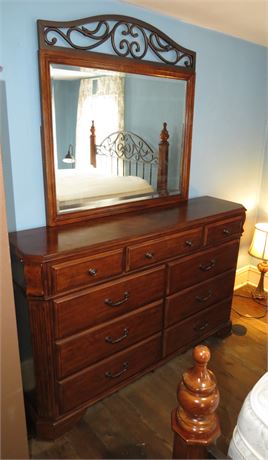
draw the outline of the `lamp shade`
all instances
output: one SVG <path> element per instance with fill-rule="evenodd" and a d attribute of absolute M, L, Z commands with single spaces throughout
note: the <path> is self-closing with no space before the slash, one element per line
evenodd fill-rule
<path fill-rule="evenodd" d="M 257 258 L 264 260 L 268 260 L 268 223 L 259 223 L 255 225 L 255 229 L 253 237 L 250 248 L 249 249 L 249 254 Z"/>

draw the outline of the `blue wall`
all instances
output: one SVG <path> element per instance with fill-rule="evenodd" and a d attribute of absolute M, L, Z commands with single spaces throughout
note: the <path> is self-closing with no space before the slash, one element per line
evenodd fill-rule
<path fill-rule="evenodd" d="M 10 161 L 13 179 L 7 182 L 8 217 L 11 229 L 21 229 L 45 225 L 45 212 L 40 134 L 40 115 L 36 20 L 41 19 L 68 20 L 98 14 L 111 13 L 124 14 L 137 17 L 154 25 L 162 30 L 184 46 L 197 51 L 197 74 L 190 191 L 191 197 L 207 194 L 243 203 L 248 209 L 246 230 L 242 242 L 240 265 L 248 263 L 247 249 L 256 217 L 264 152 L 265 121 L 267 100 L 265 96 L 267 75 L 266 58 L 266 48 L 245 41 L 187 24 L 171 18 L 125 4 L 118 1 L 40 1 L 12 1 L 2 2 L 3 18 L 2 35 L 5 39 L 6 47 L 3 51 L 4 56 L 2 78 L 6 83 L 7 112 L 5 118 L 8 122 L 9 130 L 11 159 L 8 159 L 9 149 L 4 150 L 4 169 Z M 14 186 L 11 191 L 12 180 Z"/>

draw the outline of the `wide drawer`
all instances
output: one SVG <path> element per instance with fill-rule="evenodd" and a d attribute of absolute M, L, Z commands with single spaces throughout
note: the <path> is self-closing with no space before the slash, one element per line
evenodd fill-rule
<path fill-rule="evenodd" d="M 108 323 L 102 326 L 95 327 L 85 332 L 77 334 L 69 338 L 56 342 L 57 370 L 58 378 L 62 378 L 73 373 L 136 343 L 154 334 L 162 329 L 163 317 L 163 302 L 158 302 L 142 308 L 135 312 L 130 313 Z"/>
<path fill-rule="evenodd" d="M 167 327 L 179 321 L 180 321 L 193 314 L 208 307 L 209 306 L 229 297 L 232 296 L 235 275 L 235 271 L 233 270 L 194 286 L 194 288 L 189 288 L 172 295 L 166 299 L 165 320 L 165 327 Z"/>
<path fill-rule="evenodd" d="M 131 270 L 150 265 L 169 258 L 190 253 L 199 248 L 202 244 L 202 229 L 200 226 L 199 228 L 179 233 L 173 235 L 152 240 L 131 246 L 127 248 L 127 270 Z"/>
<path fill-rule="evenodd" d="M 114 356 L 106 359 L 92 366 L 81 372 L 58 383 L 58 387 L 60 407 L 61 412 L 65 412 L 74 408 L 84 403 L 93 400 L 117 386 L 125 380 L 131 377 L 157 362 L 161 357 L 161 334 L 156 334 L 155 336 L 118 353 Z"/>
<path fill-rule="evenodd" d="M 123 250 L 116 250 L 95 256 L 82 258 L 57 264 L 51 266 L 51 270 L 53 283 L 53 290 L 55 294 L 66 290 L 70 290 L 74 288 L 89 285 L 97 282 L 106 278 L 120 274 L 122 271 L 122 260 Z"/>
<path fill-rule="evenodd" d="M 127 276 L 120 280 L 107 283 L 97 287 L 89 289 L 80 294 L 75 294 L 63 297 L 54 301 L 55 323 L 55 334 L 56 338 L 60 338 L 102 323 L 115 318 L 132 310 L 162 298 L 164 294 L 165 271 L 163 266 L 143 272 L 135 275 Z"/>
<path fill-rule="evenodd" d="M 232 298 L 230 298 L 188 318 L 187 319 L 176 324 L 165 330 L 164 335 L 164 347 L 163 351 L 165 357 L 179 349 L 204 338 L 208 336 L 229 320 Z"/>
<path fill-rule="evenodd" d="M 167 293 L 171 294 L 180 290 L 196 284 L 211 278 L 225 271 L 236 268 L 236 265 L 239 245 L 239 241 L 234 241 L 213 249 L 207 250 L 190 257 L 184 258 L 183 260 L 171 262 L 168 265 L 168 282 Z"/>
<path fill-rule="evenodd" d="M 209 245 L 210 244 L 220 243 L 225 241 L 230 238 L 235 239 L 233 238 L 238 238 L 241 236 L 243 223 L 243 219 L 242 220 L 241 216 L 235 218 L 229 219 L 216 223 L 211 224 L 206 227 L 205 234 L 205 244 Z"/>

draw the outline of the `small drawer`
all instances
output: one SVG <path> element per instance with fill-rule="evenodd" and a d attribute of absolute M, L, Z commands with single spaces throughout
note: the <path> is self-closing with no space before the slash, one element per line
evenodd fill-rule
<path fill-rule="evenodd" d="M 106 359 L 58 383 L 59 400 L 61 413 L 68 411 L 86 402 L 88 403 L 97 399 L 117 386 L 120 386 L 124 380 L 128 380 L 129 378 L 151 366 L 161 358 L 161 334 L 157 334 L 151 338 L 118 353 L 114 356 Z"/>
<path fill-rule="evenodd" d="M 207 250 L 190 257 L 184 258 L 183 260 L 171 262 L 168 265 L 168 282 L 167 293 L 172 294 L 180 290 L 194 285 L 207 280 L 225 271 L 236 268 L 237 257 L 239 246 L 239 241 L 234 241 L 213 249 Z"/>
<path fill-rule="evenodd" d="M 192 288 L 186 289 L 170 296 L 166 299 L 165 320 L 165 328 L 175 323 L 183 320 L 189 316 L 203 310 L 209 306 L 232 296 L 235 275 L 235 271 L 233 270 L 210 280 L 199 284 Z"/>
<path fill-rule="evenodd" d="M 55 328 L 55 334 L 56 338 L 61 338 L 89 328 L 122 315 L 142 306 L 163 298 L 164 293 L 165 271 L 163 266 L 134 275 L 127 276 L 119 280 L 103 284 L 100 286 L 86 290 L 79 294 L 74 294 L 54 300 Z"/>
<path fill-rule="evenodd" d="M 165 330 L 164 335 L 164 357 L 192 343 L 194 343 L 208 336 L 216 331 L 222 325 L 228 322 L 230 315 L 230 309 L 232 300 L 232 296 L 230 298 L 188 318 L 187 319 L 176 324 Z"/>
<path fill-rule="evenodd" d="M 202 227 L 195 229 L 165 237 L 160 238 L 131 246 L 127 248 L 127 270 L 132 270 L 151 265 L 169 258 L 190 253 L 201 247 L 202 243 Z"/>
<path fill-rule="evenodd" d="M 142 308 L 135 312 L 123 316 L 116 320 L 111 321 L 103 326 L 98 326 L 87 331 L 63 340 L 56 342 L 57 370 L 58 379 L 61 379 L 71 374 L 134 344 L 158 332 L 162 329 L 163 317 L 163 302 L 158 302 Z"/>
<path fill-rule="evenodd" d="M 216 223 L 211 224 L 206 227 L 205 232 L 205 244 L 209 245 L 218 243 L 223 242 L 231 238 L 240 238 L 242 231 L 243 221 L 241 217 L 236 217 L 238 218 L 229 219 Z"/>
<path fill-rule="evenodd" d="M 83 258 L 53 265 L 51 270 L 54 288 L 54 293 L 58 293 L 78 287 L 89 285 L 97 282 L 106 278 L 120 274 L 122 271 L 122 260 L 123 250 L 116 250 L 96 256 Z"/>

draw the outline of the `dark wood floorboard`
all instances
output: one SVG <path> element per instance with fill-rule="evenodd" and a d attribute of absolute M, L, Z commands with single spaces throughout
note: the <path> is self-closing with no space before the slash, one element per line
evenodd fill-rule
<path fill-rule="evenodd" d="M 165 365 L 115 394 L 89 408 L 85 416 L 74 428 L 54 442 L 46 442 L 33 439 L 29 441 L 31 458 L 36 459 L 116 459 L 166 459 L 171 458 L 173 437 L 170 428 L 170 412 L 176 405 L 176 390 L 182 372 L 192 365 L 191 349 Z M 252 287 L 247 286 L 237 291 L 233 299 L 232 319 L 233 323 L 233 333 L 225 339 L 211 337 L 204 341 L 211 349 L 212 355 L 209 367 L 216 374 L 221 397 L 218 413 L 221 421 L 222 434 L 216 445 L 226 454 L 239 411 L 245 397 L 252 387 L 267 369 L 267 307 L 256 304 L 250 297 Z M 250 316 L 261 317 L 256 320 Z"/>

